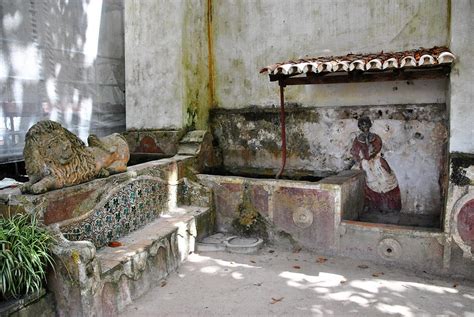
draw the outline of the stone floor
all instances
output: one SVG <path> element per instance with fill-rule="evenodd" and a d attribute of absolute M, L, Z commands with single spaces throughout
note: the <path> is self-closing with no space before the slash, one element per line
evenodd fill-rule
<path fill-rule="evenodd" d="M 405 316 L 474 316 L 474 283 L 458 278 L 440 278 L 421 272 L 416 273 L 393 267 L 386 267 L 368 262 L 339 257 L 323 257 L 302 251 L 292 252 L 266 247 L 257 255 L 243 255 L 224 252 L 209 252 L 198 254 L 192 254 L 176 273 L 171 274 L 166 281 L 127 307 L 121 316 L 259 316 L 275 315 L 288 316 L 378 316 L 382 315 Z"/>

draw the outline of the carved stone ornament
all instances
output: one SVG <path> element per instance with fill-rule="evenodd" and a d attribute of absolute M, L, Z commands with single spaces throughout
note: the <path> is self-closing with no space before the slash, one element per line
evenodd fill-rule
<path fill-rule="evenodd" d="M 313 222 L 313 213 L 309 210 L 305 208 L 297 208 L 293 213 L 292 217 L 294 222 L 296 226 L 303 229 L 307 228 L 311 226 Z"/>
<path fill-rule="evenodd" d="M 399 258 L 400 258 L 402 251 L 402 247 L 400 243 L 396 240 L 392 238 L 383 238 L 379 243 L 377 247 L 377 251 L 380 256 L 386 260 L 395 260 Z"/>
<path fill-rule="evenodd" d="M 121 135 L 117 133 L 101 138 L 94 135 L 89 135 L 87 146 L 75 135 L 54 121 L 47 120 L 38 122 L 29 129 L 26 135 L 24 153 L 26 171 L 30 180 L 21 188 L 22 192 L 38 194 L 51 190 L 86 182 L 98 177 L 105 177 L 112 174 L 126 171 L 128 161 L 130 156 L 127 142 Z"/>
<path fill-rule="evenodd" d="M 456 242 L 463 252 L 463 257 L 474 259 L 473 251 L 474 247 L 474 186 L 470 186 L 468 192 L 458 200 L 454 206 L 451 221 L 451 228 L 454 241 Z"/>

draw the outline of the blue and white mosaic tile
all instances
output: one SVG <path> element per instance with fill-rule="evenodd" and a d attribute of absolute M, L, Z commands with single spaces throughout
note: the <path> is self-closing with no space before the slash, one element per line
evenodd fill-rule
<path fill-rule="evenodd" d="M 128 183 L 113 194 L 102 204 L 89 215 L 90 216 L 80 222 L 63 226 L 61 230 L 66 238 L 72 241 L 80 241 L 87 240 L 93 242 L 96 247 L 100 248 L 117 239 L 143 226 L 152 221 L 159 216 L 161 212 L 167 205 L 167 189 L 165 183 L 149 179 L 142 179 Z"/>

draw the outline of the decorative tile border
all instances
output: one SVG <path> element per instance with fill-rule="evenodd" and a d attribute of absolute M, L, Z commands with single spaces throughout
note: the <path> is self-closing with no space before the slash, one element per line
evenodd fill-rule
<path fill-rule="evenodd" d="M 115 240 L 147 224 L 155 219 L 167 205 L 167 192 L 166 183 L 157 179 L 146 178 L 132 181 L 120 187 L 113 193 L 106 198 L 90 213 L 88 217 L 80 221 L 62 226 L 61 230 L 66 238 L 72 241 L 78 241 L 87 240 L 93 242 L 97 248 L 103 247 L 111 241 Z"/>

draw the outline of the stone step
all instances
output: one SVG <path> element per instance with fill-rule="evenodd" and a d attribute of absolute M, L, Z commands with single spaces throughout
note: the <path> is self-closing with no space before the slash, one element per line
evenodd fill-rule
<path fill-rule="evenodd" d="M 194 251 L 194 241 L 197 234 L 197 224 L 201 220 L 206 221 L 206 217 L 209 213 L 209 208 L 193 206 L 183 206 L 163 214 L 158 218 L 141 228 L 111 243 L 120 245 L 116 247 L 107 246 L 97 250 L 96 257 L 99 262 L 101 270 L 101 275 L 106 275 L 115 271 L 124 269 L 128 271 L 133 270 L 141 271 L 146 264 L 147 258 L 156 256 L 161 246 L 165 252 L 173 258 L 171 262 L 179 262 L 183 260 L 189 252 Z M 174 250 L 173 243 L 169 243 L 170 237 L 175 233 L 178 245 L 178 250 Z M 135 275 L 136 272 L 126 272 Z M 168 264 L 166 269 L 171 269 Z"/>

